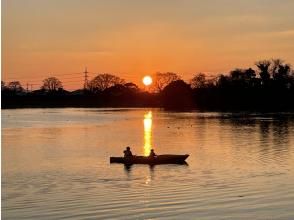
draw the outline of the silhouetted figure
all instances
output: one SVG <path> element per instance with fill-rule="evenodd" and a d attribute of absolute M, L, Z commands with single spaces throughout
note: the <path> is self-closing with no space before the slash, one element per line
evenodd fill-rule
<path fill-rule="evenodd" d="M 131 151 L 129 146 L 125 148 L 127 149 L 125 150 L 124 151 L 124 156 L 125 158 L 129 158 L 133 156 L 132 152 Z"/>
<path fill-rule="evenodd" d="M 157 156 L 154 151 L 154 149 L 151 149 L 149 156 L 149 157 L 154 158 L 156 156 Z"/>

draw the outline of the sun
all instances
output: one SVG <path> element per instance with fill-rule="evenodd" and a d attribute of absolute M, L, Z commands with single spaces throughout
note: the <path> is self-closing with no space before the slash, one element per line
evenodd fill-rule
<path fill-rule="evenodd" d="M 148 86 L 152 84 L 152 78 L 149 76 L 144 76 L 142 82 L 143 80 L 143 84 L 146 86 Z"/>

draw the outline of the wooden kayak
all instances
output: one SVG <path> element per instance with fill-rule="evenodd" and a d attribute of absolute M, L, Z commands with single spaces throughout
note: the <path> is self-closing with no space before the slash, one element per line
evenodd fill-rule
<path fill-rule="evenodd" d="M 157 164 L 184 164 L 186 159 L 190 156 L 188 154 L 184 155 L 170 155 L 166 154 L 164 155 L 158 155 L 154 157 L 142 156 L 134 156 L 129 158 L 119 157 L 110 157 L 110 163 L 114 163 L 133 164 L 152 164 L 150 165 Z"/>

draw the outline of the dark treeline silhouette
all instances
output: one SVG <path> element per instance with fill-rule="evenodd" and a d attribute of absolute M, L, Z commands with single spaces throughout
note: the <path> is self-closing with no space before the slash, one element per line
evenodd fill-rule
<path fill-rule="evenodd" d="M 14 108 L 37 107 L 114 107 L 155 107 L 159 105 L 157 96 L 159 94 L 152 94 L 142 90 L 134 83 L 127 83 L 122 79 L 114 75 L 105 73 L 106 74 L 99 74 L 92 80 L 88 83 L 84 89 L 79 89 L 71 92 L 63 89 L 63 86 L 61 81 L 55 77 L 51 77 L 43 80 L 43 84 L 39 90 L 29 91 L 24 89 L 21 84 L 17 81 L 6 84 L 2 80 L 1 84 L 2 96 L 2 108 Z"/>
<path fill-rule="evenodd" d="M 244 69 L 234 69 L 227 75 L 221 74 L 214 79 L 206 80 L 204 74 L 196 74 L 191 81 L 192 90 L 194 103 L 197 108 L 207 110 L 238 110 L 261 111 L 290 111 L 294 110 L 294 73 L 289 64 L 285 64 L 281 59 L 274 59 L 272 60 L 264 60 L 255 63 L 257 69 L 253 70 L 252 68 Z"/>
<path fill-rule="evenodd" d="M 192 109 L 212 111 L 294 111 L 294 73 L 290 65 L 285 63 L 279 59 L 263 60 L 255 63 L 255 68 L 242 69 L 238 68 L 233 70 L 227 74 L 220 74 L 212 78 L 208 78 L 205 74 L 201 73 L 195 74 L 192 79 L 188 83 L 182 80 L 179 74 L 171 72 L 161 73 L 156 73 L 153 77 L 153 83 L 148 92 L 139 88 L 135 83 L 127 82 L 119 77 L 108 73 L 99 74 L 86 84 L 83 89 L 76 90 L 71 92 L 64 90 L 61 81 L 55 77 L 48 78 L 43 81 L 43 85 L 39 90 L 29 91 L 24 89 L 19 81 L 9 82 L 10 83 L 1 82 L 2 98 L 2 108 L 37 107 L 162 107 L 168 109 Z"/>

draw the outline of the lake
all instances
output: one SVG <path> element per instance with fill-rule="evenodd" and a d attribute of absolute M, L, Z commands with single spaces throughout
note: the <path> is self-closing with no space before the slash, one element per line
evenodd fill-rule
<path fill-rule="evenodd" d="M 294 219 L 294 115 L 285 113 L 277 114 L 214 113 L 188 112 L 169 112 L 158 109 L 102 109 L 65 108 L 61 109 L 26 109 L 2 110 L 2 219 L 167 219 Z M 128 168 L 121 164 L 109 164 L 109 156 L 122 156 L 125 146 L 130 146 L 133 153 L 139 155 L 147 155 L 152 147 L 157 154 L 191 154 L 187 161 L 188 165 L 159 165 L 152 167 L 145 165 L 134 165 Z"/>

